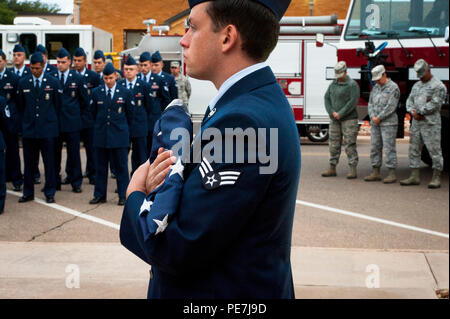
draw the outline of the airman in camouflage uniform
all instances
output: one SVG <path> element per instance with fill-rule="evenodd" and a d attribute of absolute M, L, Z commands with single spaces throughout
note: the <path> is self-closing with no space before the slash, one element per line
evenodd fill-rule
<path fill-rule="evenodd" d="M 325 106 L 331 120 L 330 125 L 330 138 L 329 142 L 330 156 L 330 168 L 321 174 L 324 177 L 336 176 L 336 165 L 338 164 L 341 152 L 341 146 L 344 146 L 348 159 L 350 169 L 347 179 L 356 179 L 357 175 L 356 168 L 359 160 L 356 142 L 359 129 L 358 120 L 358 116 L 356 108 L 359 100 L 360 91 L 357 83 L 347 75 L 347 71 L 346 63 L 342 61 L 335 66 L 336 79 L 331 83 L 325 95 Z"/>
<path fill-rule="evenodd" d="M 379 65 L 372 69 L 372 80 L 376 83 L 370 95 L 368 109 L 371 126 L 371 163 L 373 170 L 371 175 L 365 177 L 364 181 L 381 181 L 380 170 L 382 163 L 382 151 L 384 147 L 386 155 L 386 166 L 389 170 L 389 175 L 382 181 L 386 184 L 395 183 L 397 180 L 395 172 L 397 165 L 396 139 L 398 124 L 398 117 L 396 111 L 400 96 L 400 91 L 397 84 L 387 77 L 386 71 L 384 65 Z"/>
<path fill-rule="evenodd" d="M 425 145 L 432 159 L 433 165 L 433 177 L 431 183 L 427 186 L 430 188 L 440 188 L 440 176 L 444 166 L 441 145 L 441 116 L 440 111 L 445 99 L 447 92 L 445 85 L 438 79 L 431 74 L 430 68 L 426 61 L 421 59 L 416 62 L 414 68 L 420 81 L 414 84 L 406 105 L 408 111 L 413 117 L 412 125 L 410 131 L 409 161 L 412 172 L 408 179 L 401 181 L 401 185 L 407 186 L 420 184 L 420 176 L 419 172 L 421 161 L 421 156 L 423 145 Z"/>
<path fill-rule="evenodd" d="M 180 63 L 177 61 L 172 61 L 171 64 L 171 73 L 175 78 L 178 88 L 178 94 L 179 98 L 183 100 L 183 101 L 187 106 L 189 103 L 189 99 L 191 95 L 191 85 L 188 78 L 182 74 L 180 72 Z"/>

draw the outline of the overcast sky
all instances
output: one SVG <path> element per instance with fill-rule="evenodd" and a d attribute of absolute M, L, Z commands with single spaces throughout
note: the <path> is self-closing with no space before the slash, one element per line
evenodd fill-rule
<path fill-rule="evenodd" d="M 61 9 L 60 13 L 68 13 L 72 14 L 73 12 L 73 0 L 40 0 L 41 3 L 52 4 L 57 4 Z"/>

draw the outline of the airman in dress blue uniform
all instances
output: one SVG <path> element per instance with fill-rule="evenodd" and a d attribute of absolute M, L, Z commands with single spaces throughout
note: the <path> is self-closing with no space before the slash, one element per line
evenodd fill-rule
<path fill-rule="evenodd" d="M 148 294 L 148 298 L 216 298 L 220 299 L 241 298 L 295 298 L 290 260 L 292 230 L 300 171 L 300 141 L 291 108 L 271 69 L 264 63 L 277 43 L 279 23 L 291 0 L 263 0 L 242 2 L 191 0 L 190 28 L 181 41 L 183 47 L 188 75 L 211 80 L 220 91 L 208 108 L 201 130 L 191 149 L 196 157 L 198 147 L 207 153 L 200 158 L 201 163 L 187 163 L 184 169 L 178 162 L 166 176 L 165 172 L 175 163 L 170 151 L 160 153 L 154 162 L 142 165 L 134 174 L 129 187 L 120 229 L 121 244 L 152 266 Z M 163 202 L 147 202 L 146 195 L 156 190 L 164 178 L 175 178 L 183 173 L 184 185 L 176 212 L 161 219 L 153 217 L 152 206 Z M 262 146 L 270 147 L 275 165 L 266 171 L 264 161 L 250 162 L 250 158 L 255 151 L 249 141 L 244 137 L 243 152 L 230 155 L 223 145 L 233 137 L 229 129 L 237 129 L 266 132 L 266 141 L 258 139 L 258 148 Z M 235 27 L 229 16 L 245 19 L 251 16 L 252 26 Z M 214 159 L 210 155 L 210 141 L 221 146 L 214 149 Z M 212 25 L 216 21 L 224 21 L 224 26 L 217 26 L 219 31 L 215 32 Z M 222 139 L 209 136 L 211 132 L 221 133 Z M 265 153 L 265 147 L 257 151 Z M 237 160 L 242 155 L 244 162 Z M 244 47 L 240 39 L 248 44 Z M 209 46 L 203 46 L 207 39 Z M 214 160 L 220 154 L 222 159 Z M 227 15 L 221 20 L 224 11 Z"/>
<path fill-rule="evenodd" d="M 150 84 L 151 88 L 151 92 L 154 98 L 155 104 L 155 108 L 153 113 L 149 114 L 148 123 L 147 148 L 147 152 L 150 153 L 152 147 L 153 133 L 154 126 L 156 122 L 160 117 L 163 111 L 170 102 L 170 98 L 169 91 L 163 88 L 165 85 L 163 80 L 158 75 L 151 73 L 151 56 L 149 52 L 143 52 L 140 57 L 140 62 L 141 72 L 139 78 L 145 82 Z"/>
<path fill-rule="evenodd" d="M 48 52 L 46 48 L 41 44 L 39 44 L 36 48 L 35 52 L 41 52 L 44 58 L 44 71 L 45 73 L 54 74 L 58 71 L 56 66 L 51 65 L 48 61 Z"/>
<path fill-rule="evenodd" d="M 132 154 L 131 158 L 132 164 L 132 169 L 131 176 L 134 172 L 134 171 L 148 159 L 147 143 L 148 123 L 149 114 L 153 114 L 155 108 L 154 99 L 151 93 L 151 89 L 149 84 L 137 78 L 137 64 L 133 57 L 130 56 L 125 63 L 124 70 L 125 78 L 118 83 L 131 91 L 135 104 L 133 107 L 132 118 L 130 128 L 130 138 L 132 149 Z"/>
<path fill-rule="evenodd" d="M 23 148 L 25 167 L 23 196 L 19 200 L 21 203 L 29 201 L 34 199 L 34 191 L 33 178 L 36 159 L 39 155 L 39 151 L 42 153 L 45 172 L 45 183 L 44 192 L 48 203 L 54 203 L 54 197 L 56 189 L 55 162 L 54 164 L 55 139 L 59 134 L 58 114 L 61 106 L 61 98 L 62 90 L 57 79 L 50 75 L 45 75 L 43 71 L 44 61 L 41 52 L 36 52 L 31 56 L 30 60 L 32 75 L 21 79 L 18 85 L 17 95 L 18 97 L 17 104 L 22 116 Z"/>
<path fill-rule="evenodd" d="M 54 75 L 57 71 L 58 71 L 56 67 L 48 63 L 48 52 L 46 48 L 42 44 L 38 44 L 35 50 L 35 52 L 39 52 L 42 54 L 44 61 L 44 74 Z M 40 180 L 39 160 L 39 155 L 36 160 L 35 167 L 35 183 Z M 57 182 L 57 189 L 60 189 L 60 184 L 59 186 Z"/>
<path fill-rule="evenodd" d="M 4 210 L 5 205 L 6 193 L 6 181 L 5 162 L 5 158 L 6 144 L 3 138 L 2 132 L 4 127 L 7 126 L 7 121 L 6 111 L 7 101 L 4 97 L 0 95 L 0 214 L 2 214 Z"/>
<path fill-rule="evenodd" d="M 164 63 L 159 51 L 156 51 L 152 56 L 151 62 L 152 72 L 154 74 L 156 74 L 162 78 L 165 83 L 165 87 L 164 88 L 169 91 L 170 98 L 170 102 L 171 101 L 175 99 L 178 99 L 178 86 L 176 81 L 174 77 L 170 74 L 163 71 Z"/>
<path fill-rule="evenodd" d="M 84 176 L 88 178 L 91 185 L 95 185 L 95 155 L 93 143 L 94 131 L 94 118 L 93 111 L 89 105 L 85 108 L 83 108 L 81 113 L 82 121 L 81 139 L 85 148 L 86 156 L 86 167 Z M 98 87 L 100 85 L 101 81 L 98 75 L 95 71 L 90 70 L 86 67 L 87 59 L 85 51 L 81 48 L 77 48 L 73 57 L 74 66 L 78 73 L 82 76 L 87 87 L 87 92 L 90 97 L 94 88 Z"/>
<path fill-rule="evenodd" d="M 60 134 L 56 141 L 55 160 L 56 167 L 57 189 L 61 184 L 61 154 L 64 140 L 67 146 L 67 157 L 66 166 L 67 178 L 72 186 L 72 191 L 76 193 L 81 193 L 82 175 L 80 153 L 80 132 L 82 128 L 82 120 L 81 115 L 89 103 L 89 98 L 86 85 L 81 75 L 75 70 L 70 70 L 71 61 L 70 54 L 65 48 L 61 48 L 57 55 L 58 71 L 53 75 L 59 80 L 63 91 L 62 96 L 62 103 L 59 114 Z"/>
<path fill-rule="evenodd" d="M 94 138 L 94 146 L 96 150 L 96 172 L 94 197 L 89 204 L 98 204 L 106 201 L 107 188 L 108 164 L 112 162 L 117 179 L 117 186 L 119 197 L 118 205 L 124 205 L 126 189 L 129 182 L 128 169 L 128 150 L 130 143 L 129 125 L 131 121 L 134 104 L 132 93 L 121 85 L 116 84 L 117 75 L 113 66 L 111 63 L 107 63 L 103 71 L 103 77 L 105 84 L 96 88 L 92 93 L 90 104 L 94 112 L 95 117 Z"/>
<path fill-rule="evenodd" d="M 0 96 L 3 96 L 7 101 L 8 107 L 6 111 L 8 114 L 5 124 L 2 128 L 3 135 L 6 145 L 6 160 L 5 167 L 6 181 L 11 181 L 15 191 L 20 191 L 23 184 L 23 176 L 21 170 L 21 162 L 19 152 L 19 134 L 21 127 L 20 115 L 17 108 L 16 102 L 17 84 L 18 86 L 19 77 L 10 70 L 6 70 L 6 56 L 2 50 L 0 50 Z"/>
<path fill-rule="evenodd" d="M 18 44 L 14 46 L 13 51 L 13 65 L 14 65 L 11 71 L 12 71 L 20 78 L 26 77 L 31 75 L 31 71 L 30 68 L 25 65 L 25 62 L 26 56 L 24 47 Z"/>
<path fill-rule="evenodd" d="M 106 59 L 102 50 L 98 50 L 94 52 L 93 60 L 94 68 L 94 69 L 100 82 L 102 83 L 103 81 L 103 70 L 106 64 Z"/>

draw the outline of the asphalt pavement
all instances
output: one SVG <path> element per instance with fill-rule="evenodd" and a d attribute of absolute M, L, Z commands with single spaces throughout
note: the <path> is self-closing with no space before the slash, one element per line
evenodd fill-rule
<path fill-rule="evenodd" d="M 323 178 L 319 175 L 328 166 L 328 144 L 311 144 L 302 138 L 302 167 L 293 232 L 292 265 L 297 298 L 437 298 L 436 292 L 448 291 L 449 178 L 447 173 L 443 174 L 441 190 L 429 190 L 426 186 L 431 178 L 431 168 L 422 168 L 423 184 L 415 187 L 401 187 L 399 183 L 388 185 L 364 182 L 363 177 L 370 173 L 369 138 L 361 137 L 357 139 L 360 158 L 357 180 L 345 179 L 347 171 L 346 157 L 343 150 L 337 178 Z M 84 181 L 82 194 L 73 194 L 69 184 L 56 194 L 56 205 L 46 204 L 44 195 L 40 191 L 43 185 L 36 185 L 36 201 L 19 205 L 17 201 L 21 194 L 13 192 L 9 184 L 5 212 L 0 217 L 0 298 L 145 298 L 149 267 L 119 245 L 118 230 L 123 209 L 117 205 L 118 196 L 114 193 L 115 179 L 109 179 L 107 204 L 91 206 L 89 202 L 93 195 L 93 186 Z M 409 174 L 407 153 L 408 147 L 407 140 L 398 140 L 399 163 L 398 179 L 406 178 Z M 79 289 L 71 281 L 79 273 Z"/>

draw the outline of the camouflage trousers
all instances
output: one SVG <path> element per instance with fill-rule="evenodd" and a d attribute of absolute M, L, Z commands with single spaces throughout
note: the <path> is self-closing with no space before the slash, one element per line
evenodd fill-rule
<path fill-rule="evenodd" d="M 373 125 L 371 127 L 371 150 L 370 154 L 371 162 L 372 167 L 380 168 L 382 164 L 383 150 L 384 149 L 386 156 L 386 168 L 397 168 L 397 162 L 396 140 L 398 125 L 383 126 Z"/>
<path fill-rule="evenodd" d="M 421 157 L 423 146 L 425 145 L 431 157 L 434 169 L 441 171 L 443 170 L 444 164 L 441 147 L 441 125 L 430 125 L 413 120 L 410 132 L 409 158 L 410 168 L 421 168 Z"/>
<path fill-rule="evenodd" d="M 329 139 L 330 161 L 329 159 L 330 165 L 336 166 L 339 162 L 341 151 L 343 145 L 347 155 L 348 161 L 349 166 L 357 166 L 359 159 L 357 151 L 357 146 L 356 142 L 359 129 L 358 123 L 358 119 L 354 119 L 343 121 L 339 121 L 332 119 L 330 125 Z"/>

